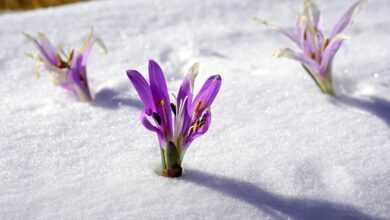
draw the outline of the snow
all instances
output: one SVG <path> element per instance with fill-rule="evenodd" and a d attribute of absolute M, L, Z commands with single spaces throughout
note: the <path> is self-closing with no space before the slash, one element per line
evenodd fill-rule
<path fill-rule="evenodd" d="M 278 34 L 256 24 L 250 18 L 257 17 L 281 24 L 294 24 L 295 17 L 301 6 L 301 0 L 259 1 L 254 0 L 210 1 L 187 0 L 149 1 L 138 0 L 124 1 L 107 0 L 89 2 L 28 12 L 16 12 L 0 15 L 0 78 L 1 82 L 0 157 L 0 219 L 307 219 L 390 219 L 390 74 L 388 42 L 390 34 L 389 2 L 385 0 L 370 1 L 363 9 L 348 32 L 351 38 L 339 52 L 335 65 L 335 81 L 339 97 L 331 98 L 321 94 L 309 77 L 298 64 L 289 60 L 272 58 L 275 49 L 293 45 Z M 157 60 L 168 75 L 170 89 L 176 92 L 181 79 L 193 62 L 201 62 L 201 73 L 197 82 L 198 87 L 210 74 L 221 74 L 223 78 L 222 88 L 212 109 L 213 121 L 208 133 L 194 142 L 187 153 L 184 162 L 185 175 L 179 179 L 168 179 L 155 174 L 161 164 L 156 136 L 140 125 L 139 116 L 142 105 L 124 73 L 128 68 L 137 69 L 146 74 L 147 61 L 151 58 Z M 45 32 L 53 42 L 78 46 L 87 35 L 91 26 L 104 41 L 109 50 L 107 55 L 95 48 L 88 67 L 89 76 L 96 100 L 95 106 L 78 102 L 51 84 L 46 73 L 38 81 L 34 77 L 34 63 L 24 55 L 34 50 L 33 46 L 21 33 Z M 328 29 L 353 1 L 319 1 Z"/>

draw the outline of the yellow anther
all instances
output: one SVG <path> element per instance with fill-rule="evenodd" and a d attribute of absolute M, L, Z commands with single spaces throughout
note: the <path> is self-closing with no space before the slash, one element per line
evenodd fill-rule
<path fill-rule="evenodd" d="M 163 99 L 160 100 L 160 105 L 163 106 L 165 105 L 165 103 Z"/>
<path fill-rule="evenodd" d="M 330 42 L 331 41 L 327 38 L 324 43 L 323 50 L 324 51 L 328 46 Z"/>
<path fill-rule="evenodd" d="M 201 128 L 204 124 L 203 122 L 202 124 L 202 122 L 198 120 L 198 121 L 195 122 L 190 128 L 192 132 L 195 132 Z"/>
<path fill-rule="evenodd" d="M 195 107 L 195 111 L 196 113 L 200 111 L 202 104 L 200 100 L 196 105 Z"/>

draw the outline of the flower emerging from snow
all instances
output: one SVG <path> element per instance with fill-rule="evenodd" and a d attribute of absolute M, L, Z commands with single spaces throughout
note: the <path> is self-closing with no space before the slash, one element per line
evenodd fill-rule
<path fill-rule="evenodd" d="M 295 43 L 302 52 L 296 52 L 289 48 L 282 49 L 275 55 L 278 57 L 287 57 L 299 61 L 320 88 L 322 92 L 330 95 L 334 95 L 332 83 L 332 62 L 337 52 L 346 38 L 342 33 L 351 22 L 353 16 L 357 11 L 359 7 L 365 0 L 361 0 L 352 5 L 348 10 L 341 18 L 334 27 L 329 37 L 326 37 L 324 33 L 319 26 L 320 16 L 320 12 L 315 3 L 310 0 L 305 0 L 303 14 L 299 16 L 296 28 L 286 29 L 280 28 L 270 25 L 264 21 L 260 23 L 270 26 L 287 37 Z"/>
<path fill-rule="evenodd" d="M 55 47 L 47 38 L 43 33 L 39 33 L 37 37 L 35 38 L 27 34 L 24 35 L 32 41 L 37 48 L 39 52 L 38 56 L 36 58 L 38 67 L 42 64 L 51 74 L 53 80 L 56 85 L 59 85 L 73 94 L 81 101 L 92 101 L 92 98 L 88 83 L 86 68 L 87 61 L 92 49 L 93 45 L 96 41 L 105 49 L 101 41 L 93 36 L 92 31 L 81 50 L 72 49 L 70 53 L 66 53 L 63 49 Z M 39 67 L 37 69 L 37 76 L 39 76 Z"/>
<path fill-rule="evenodd" d="M 198 72 L 198 64 L 193 65 L 193 66 L 181 84 L 179 91 L 173 102 L 169 98 L 166 80 L 160 66 L 155 62 L 151 60 L 149 63 L 149 84 L 145 79 L 137 70 L 128 70 L 127 74 L 144 105 L 144 110 L 141 115 L 142 124 L 148 129 L 156 133 L 159 140 L 161 152 L 163 170 L 162 175 L 170 177 L 176 177 L 181 176 L 182 172 L 181 164 L 186 150 L 194 139 L 206 133 L 211 123 L 211 116 L 210 107 L 216 96 L 221 86 L 221 75 L 214 75 L 208 78 L 196 96 L 194 96 L 194 82 Z"/>

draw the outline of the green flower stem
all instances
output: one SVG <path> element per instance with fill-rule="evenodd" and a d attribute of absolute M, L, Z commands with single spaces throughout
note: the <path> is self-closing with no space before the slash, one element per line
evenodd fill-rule
<path fill-rule="evenodd" d="M 304 65 L 302 65 L 305 70 L 310 76 L 323 93 L 333 96 L 335 95 L 333 87 L 331 73 L 327 74 L 328 77 L 322 77 L 318 74 L 312 73 L 309 68 Z"/>
<path fill-rule="evenodd" d="M 328 78 L 324 78 L 319 81 L 321 81 L 320 86 L 321 84 L 320 88 L 323 93 L 328 94 L 332 96 L 336 95 L 335 94 L 333 89 L 332 80 L 330 77 Z"/>
<path fill-rule="evenodd" d="M 182 176 L 181 157 L 179 148 L 175 146 L 175 144 L 171 142 L 168 142 L 165 148 L 161 149 L 162 169 L 162 175 L 168 177 L 178 177 Z"/>

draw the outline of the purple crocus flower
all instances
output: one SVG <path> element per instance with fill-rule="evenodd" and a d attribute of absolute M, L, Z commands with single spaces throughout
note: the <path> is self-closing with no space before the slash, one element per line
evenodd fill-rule
<path fill-rule="evenodd" d="M 211 123 L 211 113 L 210 108 L 221 86 L 221 75 L 214 75 L 208 78 L 196 96 L 194 93 L 194 82 L 198 72 L 198 64 L 194 65 L 183 81 L 177 95 L 172 102 L 169 97 L 166 80 L 160 67 L 154 60 L 149 60 L 149 83 L 137 70 L 128 70 L 127 74 L 144 105 L 144 110 L 141 115 L 142 124 L 148 129 L 156 133 L 158 137 L 160 145 L 163 170 L 162 175 L 170 177 L 176 177 L 181 176 L 182 172 L 181 164 L 186 151 L 194 139 L 206 133 Z"/>
<path fill-rule="evenodd" d="M 92 101 L 92 98 L 88 83 L 86 67 L 87 61 L 90 53 L 94 44 L 98 39 L 93 36 L 92 31 L 91 33 L 81 50 L 77 50 L 73 49 L 68 55 L 61 49 L 55 47 L 47 38 L 43 33 L 39 33 L 37 39 L 27 34 L 24 35 L 33 41 L 39 52 L 38 59 L 39 63 L 43 63 L 45 67 L 51 74 L 56 85 L 59 85 L 73 94 L 81 101 Z"/>
<path fill-rule="evenodd" d="M 322 92 L 330 95 L 334 95 L 334 92 L 332 84 L 332 65 L 334 57 L 346 38 L 342 33 L 347 27 L 351 23 L 353 15 L 356 13 L 359 7 L 365 0 L 360 0 L 353 4 L 332 29 L 331 33 L 327 38 L 319 26 L 320 18 L 320 12 L 317 6 L 310 0 L 305 0 L 303 14 L 298 17 L 296 28 L 279 28 L 268 24 L 267 22 L 261 21 L 264 24 L 272 27 L 272 28 L 286 36 L 296 44 L 300 51 L 299 53 L 289 48 L 282 49 L 275 55 L 278 57 L 287 57 L 299 61 L 307 72 L 313 79 L 319 87 Z"/>
<path fill-rule="evenodd" d="M 38 60 L 37 64 L 44 64 L 44 67 L 50 72 L 52 77 L 55 84 L 60 85 L 67 81 L 67 71 L 73 58 L 73 51 L 67 55 L 63 50 L 54 46 L 48 39 L 45 34 L 39 32 L 36 38 L 28 34 L 25 34 L 26 37 L 32 41 L 38 50 L 39 54 L 38 53 L 37 60 Z M 37 73 L 39 73 L 39 69 L 37 69 Z"/>

